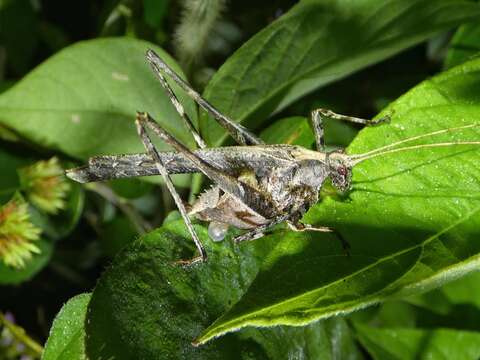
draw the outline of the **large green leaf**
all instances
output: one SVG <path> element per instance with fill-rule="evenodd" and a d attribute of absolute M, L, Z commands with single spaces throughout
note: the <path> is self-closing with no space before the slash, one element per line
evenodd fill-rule
<path fill-rule="evenodd" d="M 326 322 L 319 322 L 303 328 L 279 327 L 272 329 L 250 329 L 237 335 L 230 335 L 201 347 L 193 347 L 192 342 L 209 323 L 236 302 L 245 291 L 255 276 L 262 260 L 275 244 L 260 244 L 240 249 L 229 243 L 217 244 L 210 241 L 205 229 L 196 227 L 202 242 L 206 245 L 210 261 L 187 269 L 174 264 L 175 260 L 191 256 L 192 242 L 181 221 L 174 221 L 143 237 L 122 251 L 114 260 L 113 264 L 102 276 L 93 293 L 87 316 L 87 353 L 90 358 L 143 359 L 284 359 L 287 355 L 291 358 L 316 358 L 333 359 L 348 355 L 353 359 L 362 359 L 349 328 L 341 319 L 333 319 Z"/>
<path fill-rule="evenodd" d="M 271 113 L 279 110 L 311 91 L 388 57 L 424 40 L 435 33 L 477 18 L 480 14 L 480 7 L 473 2 L 461 0 L 381 0 L 303 0 L 288 12 L 256 35 L 240 48 L 219 70 L 211 80 L 205 91 L 206 98 L 236 121 L 256 126 Z M 202 116 L 202 132 L 210 144 L 218 145 L 225 140 L 224 132 L 218 125 Z"/>
<path fill-rule="evenodd" d="M 42 355 L 42 360 L 86 360 L 85 349 L 85 329 L 84 324 L 86 315 L 87 307 L 91 297 L 91 293 L 84 293 L 76 296 L 72 298 L 65 304 L 57 315 L 52 325 L 48 339 L 45 345 L 44 351 Z"/>
<path fill-rule="evenodd" d="M 152 48 L 179 73 L 182 73 L 170 56 L 161 49 L 144 41 L 124 38 L 100 39 L 78 43 L 61 51 L 34 70 L 15 86 L 0 95 L 0 123 L 14 130 L 30 140 L 45 147 L 56 149 L 76 158 L 84 160 L 93 155 L 112 153 L 142 152 L 144 150 L 135 129 L 134 120 L 136 111 L 149 111 L 159 123 L 185 144 L 193 146 L 194 142 L 144 58 L 145 50 Z M 191 118 L 196 121 L 194 103 L 179 91 L 179 98 Z M 166 144 L 159 142 L 159 149 L 167 149 Z"/>
<path fill-rule="evenodd" d="M 343 256 L 339 246 L 333 248 L 334 235 L 278 233 L 257 242 L 278 241 L 278 251 L 270 253 L 264 262 L 262 270 L 239 303 L 205 332 L 200 341 L 249 325 L 270 326 L 281 324 L 302 325 L 318 319 L 358 309 L 394 296 L 410 295 L 424 291 L 459 277 L 479 266 L 480 244 L 477 240 L 480 230 L 480 170 L 478 166 L 480 147 L 475 145 L 462 146 L 458 145 L 399 152 L 377 157 L 359 164 L 353 169 L 353 186 L 347 197 L 326 197 L 306 215 L 305 220 L 310 223 L 334 227 L 351 245 L 350 256 Z M 480 141 L 480 109 L 479 80 L 480 59 L 466 63 L 419 85 L 391 105 L 382 115 L 392 114 L 391 124 L 364 129 L 348 149 L 348 153 L 358 154 L 404 139 L 434 131 L 468 125 L 476 126 L 420 139 L 410 144 L 468 140 Z"/>
<path fill-rule="evenodd" d="M 202 240 L 206 243 L 208 252 L 210 257 L 208 263 L 187 269 L 173 263 L 174 261 L 191 256 L 191 241 L 181 221 L 175 221 L 143 237 L 117 256 L 109 270 L 103 274 L 93 293 L 87 317 L 87 353 L 90 358 L 141 359 L 176 359 L 180 358 L 199 359 L 249 358 L 245 354 L 252 350 L 251 340 L 238 341 L 232 336 L 225 337 L 220 341 L 204 347 L 196 348 L 190 343 L 213 319 L 224 311 L 228 305 L 238 300 L 247 285 L 255 275 L 257 260 L 252 248 L 245 250 L 246 254 L 234 250 L 232 246 L 213 244 L 207 240 L 206 230 L 197 227 Z M 255 352 L 258 356 L 263 353 L 256 349 Z"/>
<path fill-rule="evenodd" d="M 403 328 L 381 329 L 365 326 L 358 326 L 357 328 L 361 342 L 367 349 L 374 359 L 379 360 L 399 360 L 422 359 L 451 359 L 474 360 L 480 358 L 480 333 L 447 329 L 436 329 L 428 330 Z"/>

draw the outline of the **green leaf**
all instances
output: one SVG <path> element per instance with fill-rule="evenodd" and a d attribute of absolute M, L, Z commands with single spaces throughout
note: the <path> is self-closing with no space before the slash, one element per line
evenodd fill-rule
<path fill-rule="evenodd" d="M 446 284 L 440 288 L 421 294 L 407 298 L 406 301 L 417 306 L 425 308 L 437 313 L 445 315 L 451 312 L 457 306 L 469 306 L 480 310 L 480 272 L 476 271 L 461 278 L 453 282 Z"/>
<path fill-rule="evenodd" d="M 319 322 L 304 328 L 277 327 L 273 329 L 250 329 L 237 335 L 230 335 L 201 347 L 193 347 L 191 343 L 206 326 L 239 299 L 254 278 L 264 257 L 276 244 L 260 244 L 238 249 L 228 242 L 220 244 L 211 242 L 208 238 L 206 228 L 196 227 L 202 242 L 206 245 L 209 258 L 208 262 L 187 268 L 173 264 L 175 260 L 191 257 L 192 242 L 181 221 L 174 221 L 131 244 L 115 258 L 111 267 L 104 273 L 94 291 L 87 316 L 87 353 L 92 358 L 104 358 L 129 359 L 133 358 L 160 359 L 188 358 L 193 359 L 284 359 L 288 354 L 290 358 L 301 358 L 306 355 L 321 354 L 321 358 L 334 359 L 343 354 L 349 354 L 354 359 L 361 358 L 348 326 L 340 319 Z"/>
<path fill-rule="evenodd" d="M 356 327 L 361 342 L 367 349 L 374 359 L 384 360 L 419 359 L 452 359 L 475 360 L 480 357 L 480 333 L 447 329 L 434 329 L 430 330 L 402 328 L 382 329 L 362 325 Z"/>
<path fill-rule="evenodd" d="M 47 342 L 46 342 L 44 351 L 42 355 L 42 360 L 82 360 L 87 359 L 85 353 L 85 331 L 84 324 L 86 315 L 87 307 L 91 297 L 91 293 L 83 293 L 72 298 L 65 304 L 57 315 L 53 322 Z"/>
<path fill-rule="evenodd" d="M 296 5 L 284 15 L 250 39 L 222 66 L 209 83 L 204 93 L 205 97 L 221 111 L 249 127 L 257 126 L 273 112 L 277 112 L 311 91 L 348 75 L 367 66 L 380 61 L 424 40 L 438 32 L 478 18 L 480 14 L 480 7 L 473 2 L 461 0 L 389 0 L 385 1 L 367 0 L 305 0 Z M 202 133 L 210 144 L 218 145 L 225 140 L 225 133 L 215 122 L 205 116 L 201 120 Z"/>
<path fill-rule="evenodd" d="M 445 61 L 445 68 L 450 68 L 460 64 L 476 55 L 480 52 L 480 25 L 477 23 L 472 23 L 461 26 L 456 32 L 451 41 L 450 46 Z"/>
<path fill-rule="evenodd" d="M 51 242 L 41 239 L 35 242 L 35 244 L 39 249 L 41 254 L 33 254 L 32 258 L 26 264 L 25 268 L 18 270 L 5 265 L 1 260 L 0 263 L 0 285 L 15 285 L 29 280 L 48 264 L 52 254 L 53 248 Z"/>
<path fill-rule="evenodd" d="M 292 327 L 282 326 L 266 329 L 257 329 L 249 328 L 240 332 L 239 336 L 243 338 L 247 336 L 260 343 L 265 349 L 270 359 L 320 359 L 324 360 L 335 359 L 350 359 L 352 360 L 364 358 L 357 346 L 352 332 L 344 319 L 337 317 L 303 327 Z"/>
<path fill-rule="evenodd" d="M 394 296 L 398 297 L 420 293 L 462 276 L 478 267 L 480 244 L 477 240 L 480 226 L 480 196 L 479 146 L 463 145 L 399 152 L 377 157 L 359 164 L 353 170 L 353 186 L 346 197 L 327 197 L 309 211 L 304 219 L 307 223 L 333 227 L 351 244 L 350 255 L 345 257 L 332 234 L 276 234 L 256 241 L 278 241 L 278 250 L 266 257 L 261 271 L 241 301 L 203 333 L 199 341 L 203 342 L 213 337 L 248 325 L 267 326 L 282 324 L 301 325 L 340 313 L 347 313 Z M 464 64 L 419 85 L 391 105 L 382 115 L 392 114 L 391 123 L 362 130 L 348 149 L 349 154 L 359 154 L 405 139 L 439 130 L 472 124 L 476 127 L 455 130 L 418 140 L 409 144 L 460 141 L 479 141 L 480 132 L 480 97 L 475 89 L 480 88 L 480 80 L 476 75 L 480 68 L 480 59 Z"/>
<path fill-rule="evenodd" d="M 232 245 L 213 244 L 207 240 L 208 236 L 205 229 L 197 227 L 199 234 L 206 245 L 209 256 L 209 262 L 197 266 L 186 268 L 173 264 L 174 261 L 191 256 L 192 242 L 182 222 L 170 222 L 166 226 L 143 237 L 131 245 L 116 257 L 111 267 L 102 276 L 93 293 L 87 317 L 87 353 L 90 358 L 141 359 L 207 359 L 242 358 L 242 352 L 250 349 L 250 341 L 236 341 L 233 336 L 226 337 L 209 345 L 196 348 L 191 343 L 204 327 L 223 312 L 229 304 L 237 301 L 255 274 L 257 260 L 252 253 L 253 248 L 247 250 L 247 256 L 233 249 Z"/>
<path fill-rule="evenodd" d="M 311 130 L 307 119 L 303 117 L 291 117 L 277 121 L 262 132 L 261 137 L 267 144 L 293 144 L 302 146 L 306 148 L 311 148 L 315 141 L 315 139 Z"/>
<path fill-rule="evenodd" d="M 145 51 L 152 47 L 176 72 L 182 73 L 170 56 L 161 49 L 149 43 L 137 40 L 124 38 L 115 39 L 99 39 L 78 43 L 59 52 L 37 68 L 13 87 L 0 95 L 0 123 L 9 127 L 28 139 L 42 146 L 58 150 L 75 158 L 85 160 L 90 156 L 101 154 L 140 152 L 145 151 L 135 129 L 134 120 L 137 110 L 150 112 L 160 124 L 186 145 L 193 147 L 194 141 L 144 58 Z M 181 93 L 179 99 L 192 119 L 196 122 L 195 104 Z M 160 151 L 168 148 L 164 143 L 158 142 Z"/>
<path fill-rule="evenodd" d="M 442 291 L 445 295 L 445 296 L 451 304 L 470 304 L 476 307 L 480 310 L 480 271 L 476 271 L 456 281 L 446 284 L 438 291 Z"/>

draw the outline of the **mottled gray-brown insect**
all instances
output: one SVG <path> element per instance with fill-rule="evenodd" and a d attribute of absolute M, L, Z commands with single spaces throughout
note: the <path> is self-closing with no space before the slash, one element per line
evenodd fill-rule
<path fill-rule="evenodd" d="M 312 231 L 329 232 L 333 230 L 326 227 L 315 227 L 301 222 L 301 218 L 310 207 L 317 202 L 320 189 L 328 178 L 339 191 L 349 190 L 351 183 L 352 168 L 358 163 L 370 158 L 388 153 L 435 146 L 448 146 L 458 144 L 480 144 L 480 142 L 455 142 L 419 145 L 397 148 L 396 145 L 456 129 L 446 129 L 408 139 L 359 155 L 347 155 L 341 150 L 325 152 L 323 124 L 324 117 L 368 125 L 373 125 L 389 120 L 388 117 L 375 121 L 336 114 L 328 110 L 320 109 L 313 111 L 311 118 L 316 141 L 317 151 L 291 145 L 267 145 L 245 128 L 220 112 L 203 98 L 182 79 L 152 50 L 147 50 L 146 58 L 177 111 L 191 132 L 198 146 L 194 151 L 187 148 L 164 129 L 147 113 L 139 112 L 136 118 L 137 129 L 146 150 L 144 154 L 111 155 L 94 157 L 89 160 L 88 165 L 67 171 L 67 176 L 81 183 L 137 176 L 161 175 L 172 196 L 199 251 L 199 255 L 193 259 L 181 262 L 188 264 L 206 260 L 207 255 L 191 223 L 190 216 L 209 222 L 209 235 L 215 241 L 223 241 L 229 226 L 246 231 L 233 240 L 237 242 L 256 239 L 264 235 L 267 229 L 285 221 L 293 231 Z M 171 78 L 202 108 L 210 114 L 237 142 L 238 146 L 208 148 L 167 82 L 165 76 Z M 185 205 L 176 191 L 170 178 L 170 174 L 201 172 L 215 184 L 199 196 L 192 205 Z M 158 152 L 147 133 L 147 127 L 176 151 Z M 460 128 L 477 126 L 472 124 Z"/>

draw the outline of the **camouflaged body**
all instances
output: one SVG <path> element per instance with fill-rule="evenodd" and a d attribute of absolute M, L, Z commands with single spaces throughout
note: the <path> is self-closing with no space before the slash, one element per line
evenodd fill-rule
<path fill-rule="evenodd" d="M 240 199 L 223 191 L 216 185 L 202 193 L 189 209 L 188 213 L 206 221 L 228 224 L 240 229 L 251 229 L 268 223 L 271 218 L 283 213 L 296 213 L 299 219 L 318 199 L 318 193 L 322 185 L 329 175 L 325 154 L 308 150 L 300 146 L 286 145 L 258 145 L 254 146 L 240 146 L 200 149 L 195 151 L 196 155 L 220 171 L 235 177 L 241 182 L 265 195 L 270 205 L 266 207 L 263 199 L 249 199 L 255 206 L 247 206 L 244 199 Z M 80 182 L 101 181 L 107 179 L 140 176 L 158 175 L 158 170 L 153 160 L 146 154 L 96 156 L 90 159 L 88 165 L 74 170 L 75 179 Z M 159 152 L 162 162 L 170 174 L 200 172 L 181 152 Z"/>
<path fill-rule="evenodd" d="M 250 165 L 258 158 L 262 163 L 254 167 L 245 167 L 246 164 L 239 163 L 235 166 L 230 166 L 227 171 L 241 182 L 268 196 L 271 206 L 267 208 L 258 207 L 256 211 L 245 205 L 243 201 L 221 190 L 219 186 L 214 186 L 202 193 L 190 209 L 189 214 L 197 216 L 201 220 L 228 224 L 240 229 L 253 229 L 261 225 L 268 224 L 273 217 L 283 213 L 295 213 L 299 219 L 318 199 L 318 193 L 325 180 L 328 176 L 328 172 L 324 162 L 317 160 L 299 160 L 295 155 L 299 153 L 300 147 L 290 147 L 282 146 L 282 151 L 278 151 L 280 147 L 275 147 L 276 153 L 271 153 L 269 148 L 264 147 L 250 146 Z"/>

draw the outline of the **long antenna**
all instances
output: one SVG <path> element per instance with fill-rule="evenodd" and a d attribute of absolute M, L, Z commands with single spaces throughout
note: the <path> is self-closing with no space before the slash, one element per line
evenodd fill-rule
<path fill-rule="evenodd" d="M 388 150 L 383 152 L 377 152 L 371 153 L 373 152 L 362 154 L 356 155 L 355 158 L 351 157 L 352 161 L 351 160 L 351 165 L 353 166 L 361 162 L 375 157 L 393 153 L 413 150 L 418 149 L 426 148 L 443 147 L 459 145 L 480 145 L 480 141 L 460 141 L 456 142 L 449 142 L 426 144 L 422 144 L 393 149 Z"/>
<path fill-rule="evenodd" d="M 474 123 L 476 124 L 472 124 L 456 127 L 439 130 L 432 132 L 412 137 L 402 140 L 393 143 L 370 151 L 362 154 L 358 154 L 350 155 L 350 159 L 364 158 L 373 154 L 378 153 L 386 154 L 392 151 L 385 152 L 385 150 L 395 147 L 398 145 L 418 140 L 423 138 L 437 135 L 458 130 L 466 129 L 480 126 L 480 124 Z"/>

